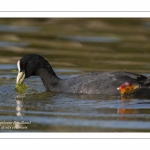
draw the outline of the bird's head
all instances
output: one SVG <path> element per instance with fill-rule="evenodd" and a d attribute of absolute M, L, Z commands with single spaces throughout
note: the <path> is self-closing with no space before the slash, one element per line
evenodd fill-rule
<path fill-rule="evenodd" d="M 27 55 L 23 57 L 19 60 L 18 59 L 17 65 L 18 69 L 18 73 L 16 81 L 16 82 L 19 86 L 23 81 L 24 79 L 29 77 L 31 76 L 35 76 L 36 74 L 37 69 L 39 68 L 41 64 L 40 65 L 40 60 L 45 58 L 42 57 L 42 56 L 35 54 L 31 54 Z"/>

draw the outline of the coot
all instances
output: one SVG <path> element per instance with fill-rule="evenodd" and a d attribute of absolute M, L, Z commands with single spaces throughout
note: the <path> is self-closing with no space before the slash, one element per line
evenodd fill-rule
<path fill-rule="evenodd" d="M 150 85 L 150 80 L 148 77 L 141 75 L 129 72 L 119 71 L 121 72 L 94 72 L 85 74 L 75 77 L 67 79 L 61 79 L 56 75 L 48 61 L 46 60 L 41 56 L 37 54 L 30 54 L 23 57 L 19 60 L 17 64 L 18 70 L 18 74 L 17 78 L 16 83 L 20 85 L 23 82 L 24 78 L 27 78 L 31 76 L 39 76 L 43 82 L 44 85 L 46 89 L 46 91 L 63 92 L 75 93 L 90 94 L 100 94 L 115 95 L 119 95 L 122 93 L 119 91 L 126 89 L 124 90 L 131 88 L 130 92 L 132 92 L 132 90 L 138 89 L 142 87 L 149 87 Z"/>

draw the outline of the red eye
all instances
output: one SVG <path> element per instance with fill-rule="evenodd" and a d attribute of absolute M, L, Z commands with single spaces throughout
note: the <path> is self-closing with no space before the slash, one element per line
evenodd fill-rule
<path fill-rule="evenodd" d="M 22 63 L 22 67 L 25 67 L 26 66 L 25 62 L 23 65 Z"/>

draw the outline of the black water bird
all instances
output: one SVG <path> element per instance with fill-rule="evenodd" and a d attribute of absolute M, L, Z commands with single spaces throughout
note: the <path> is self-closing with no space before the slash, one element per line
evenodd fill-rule
<path fill-rule="evenodd" d="M 61 79 L 56 75 L 48 61 L 43 58 L 42 56 L 35 54 L 30 54 L 23 57 L 19 60 L 17 64 L 18 70 L 18 74 L 16 82 L 19 85 L 23 82 L 24 78 L 27 78 L 31 76 L 39 76 L 43 82 L 44 85 L 46 89 L 46 91 L 63 92 L 72 93 L 93 94 L 97 94 L 116 95 L 120 95 L 120 86 L 127 82 L 131 85 L 127 85 L 129 86 L 134 86 L 138 88 L 138 90 L 142 87 L 146 88 L 150 86 L 150 78 L 149 78 L 145 76 L 129 72 L 119 71 L 121 72 L 94 72 L 85 74 L 75 77 L 67 79 Z"/>

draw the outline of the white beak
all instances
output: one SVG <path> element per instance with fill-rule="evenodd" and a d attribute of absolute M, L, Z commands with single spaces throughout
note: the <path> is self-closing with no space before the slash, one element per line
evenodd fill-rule
<path fill-rule="evenodd" d="M 25 77 L 25 72 L 18 72 L 17 79 L 16 80 L 16 84 L 19 85 L 22 83 Z"/>
<path fill-rule="evenodd" d="M 16 80 L 16 84 L 19 85 L 22 83 L 25 77 L 25 72 L 24 71 L 20 72 L 20 59 L 17 63 L 18 71 L 17 79 Z"/>

